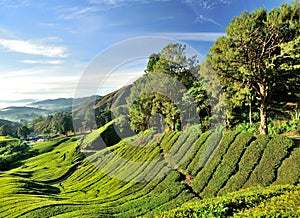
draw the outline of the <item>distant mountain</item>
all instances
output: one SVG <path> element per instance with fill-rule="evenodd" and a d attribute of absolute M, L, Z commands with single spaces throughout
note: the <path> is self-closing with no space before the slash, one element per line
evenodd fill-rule
<path fill-rule="evenodd" d="M 38 108 L 56 112 L 63 111 L 71 111 L 72 109 L 73 104 L 76 106 L 82 104 L 91 100 L 101 98 L 100 96 L 89 96 L 91 97 L 76 98 L 74 101 L 74 98 L 67 98 L 49 99 L 32 103 L 27 106 L 31 107 Z"/>
<path fill-rule="evenodd" d="M 0 100 L 0 108 L 4 108 L 13 106 L 18 107 L 26 106 L 27 105 L 31 103 L 38 101 L 34 99 L 22 99 L 20 100 Z"/>
<path fill-rule="evenodd" d="M 31 120 L 32 119 L 38 115 L 45 116 L 50 112 L 44 109 L 29 107 L 6 107 L 8 108 L 0 109 L 0 118 L 12 121 L 19 121 L 23 119 L 27 120 Z"/>
<path fill-rule="evenodd" d="M 34 102 L 26 105 L 27 106 L 17 106 L 7 107 L 0 110 L 0 119 L 4 119 L 12 121 L 19 121 L 23 119 L 30 120 L 39 115 L 43 116 L 47 116 L 49 114 L 53 114 L 59 112 L 64 112 L 71 111 L 73 105 L 77 106 L 79 105 L 88 104 L 95 101 L 101 99 L 101 96 L 95 96 L 86 97 L 73 99 L 74 98 L 66 98 L 50 99 L 39 101 Z M 29 100 L 24 100 L 23 102 L 27 102 Z M 21 100 L 17 102 L 22 102 L 22 100 Z"/>

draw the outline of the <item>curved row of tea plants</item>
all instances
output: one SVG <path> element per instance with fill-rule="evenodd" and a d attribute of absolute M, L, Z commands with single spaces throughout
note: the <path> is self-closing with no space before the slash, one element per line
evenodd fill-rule
<path fill-rule="evenodd" d="M 189 128 L 182 132 L 171 132 L 163 134 L 157 134 L 150 131 L 122 140 L 116 144 L 97 147 L 97 142 L 102 134 L 107 135 L 105 141 L 113 142 L 110 137 L 117 133 L 110 131 L 113 122 L 86 136 L 84 140 L 80 137 L 67 138 L 35 144 L 30 149 L 36 152 L 36 156 L 23 160 L 16 168 L 0 173 L 1 188 L 0 217 L 135 217 L 139 216 L 152 217 L 159 215 L 170 217 L 177 216 L 173 209 L 180 214 L 190 214 L 215 213 L 225 211 L 227 215 L 249 213 L 255 210 L 258 214 L 263 204 L 269 205 L 271 209 L 275 205 L 273 197 L 279 197 L 278 202 L 283 202 L 286 196 L 291 196 L 286 192 L 297 193 L 298 189 L 293 186 L 279 186 L 268 191 L 252 189 L 247 191 L 240 191 L 233 194 L 227 194 L 242 188 L 260 185 L 267 186 L 274 184 L 290 184 L 297 185 L 300 181 L 300 149 L 294 145 L 293 141 L 283 136 L 276 136 L 272 137 L 260 136 L 256 138 L 250 133 L 240 133 L 236 131 L 212 131 L 201 133 L 194 127 Z M 235 199 L 240 199 L 240 210 L 233 211 Z M 216 195 L 225 195 L 217 198 L 207 198 Z M 188 175 L 191 181 L 185 181 Z M 207 199 L 201 201 L 201 196 Z M 296 201 L 297 197 L 291 197 Z M 203 210 L 202 205 L 206 205 Z"/>

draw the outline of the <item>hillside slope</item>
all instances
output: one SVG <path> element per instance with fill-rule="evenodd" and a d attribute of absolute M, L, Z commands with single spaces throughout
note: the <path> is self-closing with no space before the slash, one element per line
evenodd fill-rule
<path fill-rule="evenodd" d="M 268 137 L 264 136 L 254 137 L 250 134 L 230 131 L 224 132 L 207 132 L 200 134 L 196 128 L 192 127 L 183 132 L 174 132 L 158 135 L 150 131 L 120 141 L 116 144 L 109 144 L 109 147 L 102 146 L 98 147 L 93 144 L 95 140 L 99 140 L 99 135 L 111 134 L 109 138 L 115 138 L 115 132 L 109 131 L 110 123 L 84 138 L 79 137 L 47 142 L 34 145 L 31 149 L 36 151 L 38 155 L 24 161 L 19 167 L 0 174 L 1 189 L 0 216 L 5 217 L 135 217 L 139 216 L 152 217 L 160 215 L 164 217 L 193 217 L 194 211 L 201 211 L 202 215 L 209 212 L 225 211 L 223 215 L 244 214 L 261 211 L 262 205 L 268 205 L 271 209 L 275 199 L 284 204 L 284 199 L 288 197 L 295 203 L 294 210 L 286 212 L 292 214 L 296 214 L 300 204 L 299 193 L 299 186 L 292 186 L 300 183 L 300 148 L 295 146 L 293 141 L 283 136 Z M 271 187 L 267 189 L 255 189 L 258 185 Z M 231 192 L 242 189 L 248 187 L 253 188 L 230 194 Z M 217 195 L 221 197 L 215 198 L 208 198 Z M 285 184 L 290 184 L 290 186 L 281 186 Z M 84 146 L 81 151 L 80 145 Z"/>

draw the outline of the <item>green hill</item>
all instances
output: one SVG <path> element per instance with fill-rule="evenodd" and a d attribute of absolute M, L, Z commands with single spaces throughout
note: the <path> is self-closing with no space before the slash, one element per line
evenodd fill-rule
<path fill-rule="evenodd" d="M 216 217 L 258 215 L 299 216 L 300 212 L 299 186 L 300 178 L 300 148 L 296 146 L 292 140 L 284 136 L 277 135 L 272 137 L 264 136 L 253 137 L 251 133 L 241 133 L 234 131 L 215 131 L 200 133 L 196 127 L 191 127 L 181 132 L 171 132 L 163 134 L 157 134 L 149 130 L 136 136 L 115 141 L 116 133 L 112 128 L 113 121 L 84 137 L 80 136 L 35 144 L 30 148 L 36 155 L 21 162 L 16 168 L 0 173 L 1 188 L 0 217 L 156 217 L 208 217 L 212 215 Z"/>

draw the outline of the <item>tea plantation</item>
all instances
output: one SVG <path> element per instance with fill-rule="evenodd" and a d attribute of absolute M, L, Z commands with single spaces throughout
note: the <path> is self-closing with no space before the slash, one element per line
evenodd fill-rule
<path fill-rule="evenodd" d="M 249 133 L 242 133 L 235 131 L 211 131 L 200 133 L 196 128 L 191 127 L 181 132 L 170 132 L 163 134 L 156 134 L 148 130 L 142 134 L 121 140 L 116 140 L 111 129 L 112 122 L 86 136 L 79 136 L 38 143 L 30 147 L 31 156 L 22 159 L 10 169 L 5 171 L 0 171 L 0 217 L 157 217 L 225 217 L 230 216 L 243 217 L 247 216 L 294 217 L 300 217 L 300 148 L 290 139 L 282 135 L 268 136 L 262 135 L 255 137 Z M 104 142 L 110 146 L 96 145 Z"/>

